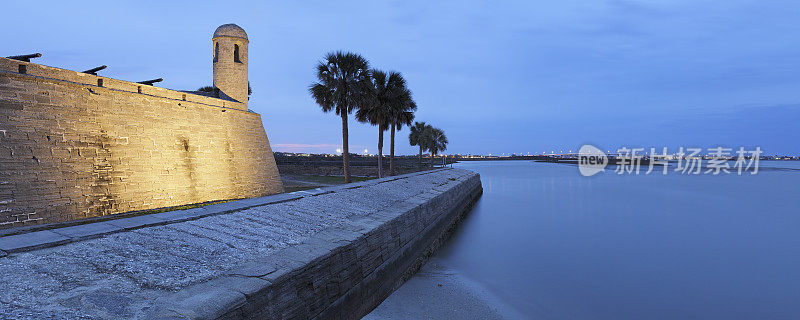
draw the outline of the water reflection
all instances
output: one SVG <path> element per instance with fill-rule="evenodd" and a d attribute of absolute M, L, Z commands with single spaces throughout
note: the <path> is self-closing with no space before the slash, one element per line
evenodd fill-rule
<path fill-rule="evenodd" d="M 800 246 L 799 190 L 800 170 L 765 170 L 756 175 L 689 176 L 681 174 L 622 176 L 608 172 L 591 177 L 582 177 L 575 166 L 517 161 L 465 162 L 456 166 L 480 172 L 485 194 L 450 242 L 437 254 L 445 264 L 478 282 L 522 311 L 536 318 L 571 319 L 800 319 L 800 258 L 796 253 Z M 782 164 L 776 167 L 793 167 L 796 163 Z"/>

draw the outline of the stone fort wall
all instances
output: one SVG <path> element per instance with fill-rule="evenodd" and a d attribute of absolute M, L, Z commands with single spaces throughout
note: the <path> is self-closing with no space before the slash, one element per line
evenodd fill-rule
<path fill-rule="evenodd" d="M 260 116 L 251 112 L 241 103 L 145 85 L 9 59 L 0 58 L 0 229 L 74 220 L 125 212 L 217 200 L 253 197 L 282 192 L 282 184 Z"/>

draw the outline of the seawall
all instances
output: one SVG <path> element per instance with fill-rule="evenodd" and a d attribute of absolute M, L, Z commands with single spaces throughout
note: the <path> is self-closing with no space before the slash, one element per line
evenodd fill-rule
<path fill-rule="evenodd" d="M 0 58 L 0 228 L 10 228 L 76 220 L 119 213 L 218 200 L 249 198 L 282 192 L 282 185 L 260 115 L 249 111 L 241 103 L 4 58 Z"/>
<path fill-rule="evenodd" d="M 0 249 L 11 253 L 0 259 L 0 280 L 10 289 L 0 293 L 0 314 L 21 318 L 62 317 L 176 319 L 358 319 L 374 308 L 419 267 L 482 193 L 479 175 L 466 170 L 442 169 L 290 194 L 282 194 L 221 204 L 203 208 L 101 222 L 104 227 L 82 226 L 44 231 L 37 237 L 54 242 L 50 244 L 35 243 L 32 239 L 0 237 Z M 20 241 L 32 244 L 26 248 L 9 248 Z"/>

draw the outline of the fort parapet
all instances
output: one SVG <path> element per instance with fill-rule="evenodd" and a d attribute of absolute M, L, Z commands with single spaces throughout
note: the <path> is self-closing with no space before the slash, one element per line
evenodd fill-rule
<path fill-rule="evenodd" d="M 221 84 L 215 93 L 204 94 L 198 92 L 173 90 L 0 57 L 0 229 L 82 219 L 118 213 L 218 200 L 255 197 L 282 192 L 282 185 L 260 115 L 249 111 L 241 90 L 247 86 L 245 51 L 236 70 L 245 72 L 231 73 L 228 67 L 224 70 L 230 78 L 214 81 Z M 222 32 L 242 30 L 234 25 L 224 25 L 214 34 L 216 40 Z M 238 91 L 229 94 L 223 90 L 229 87 Z"/>

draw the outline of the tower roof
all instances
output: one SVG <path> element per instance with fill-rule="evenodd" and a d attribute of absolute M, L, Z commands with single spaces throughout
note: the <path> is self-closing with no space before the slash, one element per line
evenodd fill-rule
<path fill-rule="evenodd" d="M 214 38 L 222 36 L 226 36 L 242 38 L 246 40 L 248 39 L 246 32 L 242 28 L 235 24 L 225 24 L 218 27 L 215 31 L 213 37 Z"/>

